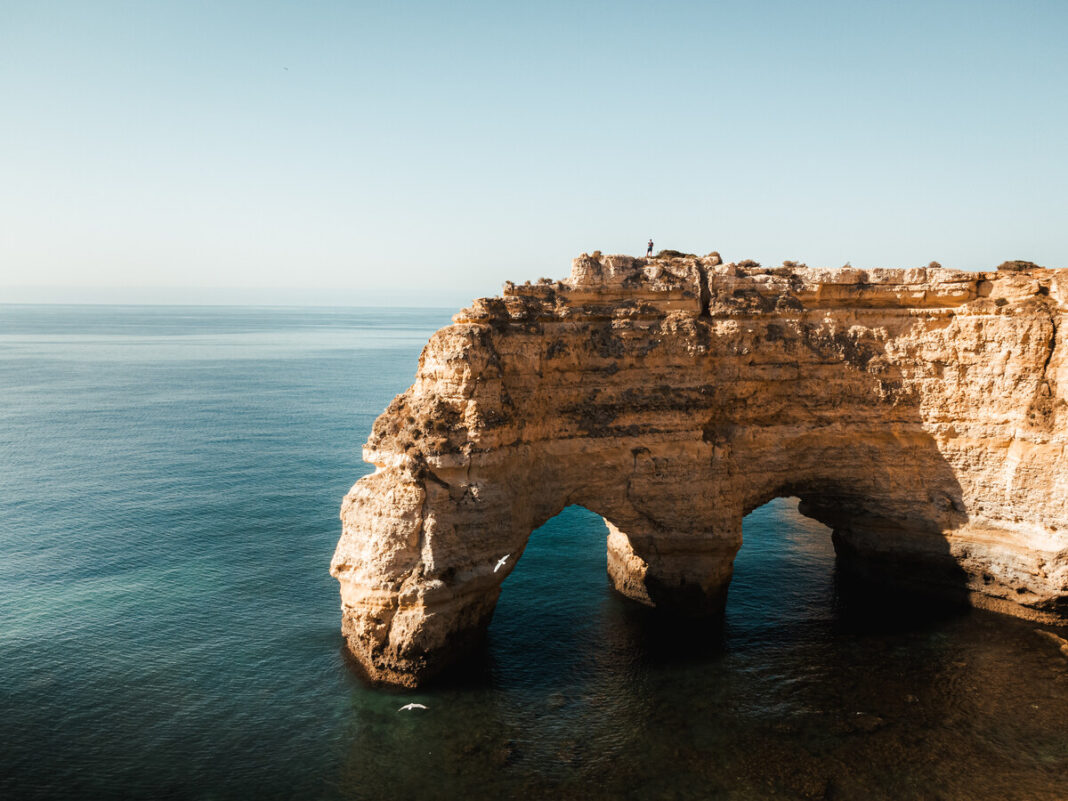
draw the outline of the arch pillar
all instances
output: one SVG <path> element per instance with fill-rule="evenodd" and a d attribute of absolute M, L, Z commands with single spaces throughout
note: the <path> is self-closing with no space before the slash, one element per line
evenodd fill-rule
<path fill-rule="evenodd" d="M 649 524 L 629 526 L 626 533 L 606 519 L 609 534 L 607 540 L 607 570 L 616 590 L 625 596 L 646 605 L 686 616 L 707 616 L 721 614 L 725 607 L 735 556 L 741 545 L 741 526 L 726 529 L 664 532 Z"/>

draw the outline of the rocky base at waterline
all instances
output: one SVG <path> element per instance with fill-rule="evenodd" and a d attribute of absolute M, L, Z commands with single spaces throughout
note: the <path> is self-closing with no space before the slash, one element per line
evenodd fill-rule
<path fill-rule="evenodd" d="M 830 526 L 844 564 L 932 586 L 987 607 L 1038 620 L 1061 621 L 1068 612 L 1068 272 L 1017 262 L 981 274 L 940 269 L 817 269 L 791 263 L 768 269 L 751 262 L 723 264 L 717 254 L 644 259 L 596 254 L 575 258 L 568 280 L 505 286 L 503 297 L 477 300 L 432 337 L 420 357 L 415 383 L 378 418 L 363 453 L 377 471 L 355 483 L 342 506 L 343 532 L 330 569 L 341 585 L 345 637 L 371 679 L 413 687 L 456 659 L 486 629 L 502 583 L 519 558 L 531 531 L 573 503 L 602 515 L 608 525 L 607 564 L 615 588 L 637 601 L 687 615 L 722 610 L 746 513 L 778 496 L 799 496 L 802 512 Z"/>

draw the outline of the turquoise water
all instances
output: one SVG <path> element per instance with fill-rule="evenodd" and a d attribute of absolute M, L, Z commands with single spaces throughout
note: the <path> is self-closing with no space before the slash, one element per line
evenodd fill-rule
<path fill-rule="evenodd" d="M 405 695 L 364 687 L 346 658 L 340 633 L 337 584 L 326 572 L 339 533 L 338 506 L 350 483 L 368 471 L 359 453 L 375 415 L 411 382 L 421 346 L 450 311 L 7 306 L 0 316 L 0 798 L 684 799 L 689 798 L 1068 799 L 1068 662 L 1032 625 L 984 613 L 961 614 L 872 595 L 836 577 L 829 533 L 781 498 L 750 515 L 723 626 L 676 626 L 612 594 L 605 575 L 604 526 L 597 517 L 574 506 L 541 528 L 505 586 L 486 646 L 459 681 Z M 410 699 L 428 705 L 426 712 L 397 713 Z"/>

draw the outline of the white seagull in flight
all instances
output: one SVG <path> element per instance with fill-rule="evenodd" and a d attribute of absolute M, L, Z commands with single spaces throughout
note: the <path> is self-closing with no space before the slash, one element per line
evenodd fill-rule
<path fill-rule="evenodd" d="M 510 554 L 507 554 L 499 560 L 496 565 L 493 572 L 496 573 L 499 569 L 505 565 L 506 561 L 510 558 Z"/>
<path fill-rule="evenodd" d="M 398 711 L 408 711 L 416 709 L 427 709 L 427 706 L 417 703 L 410 703 L 406 705 L 401 707 Z"/>

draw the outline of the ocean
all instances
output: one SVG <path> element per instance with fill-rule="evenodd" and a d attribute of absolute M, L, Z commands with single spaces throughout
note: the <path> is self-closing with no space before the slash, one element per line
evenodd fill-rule
<path fill-rule="evenodd" d="M 366 687 L 346 655 L 340 631 L 338 584 L 328 573 L 343 494 L 368 469 L 360 452 L 376 414 L 412 382 L 421 346 L 452 310 L 85 306 L 0 306 L 0 799 L 766 799 L 1068 799 L 1068 661 L 1033 624 L 980 611 L 962 611 L 853 584 L 837 574 L 829 530 L 797 513 L 796 499 L 780 498 L 749 515 L 722 624 L 673 623 L 612 593 L 605 571 L 605 527 L 591 512 L 572 506 L 539 529 L 504 587 L 486 645 L 461 676 L 421 691 L 401 692 Z M 425 711 L 397 712 L 411 700 L 428 706 Z"/>

